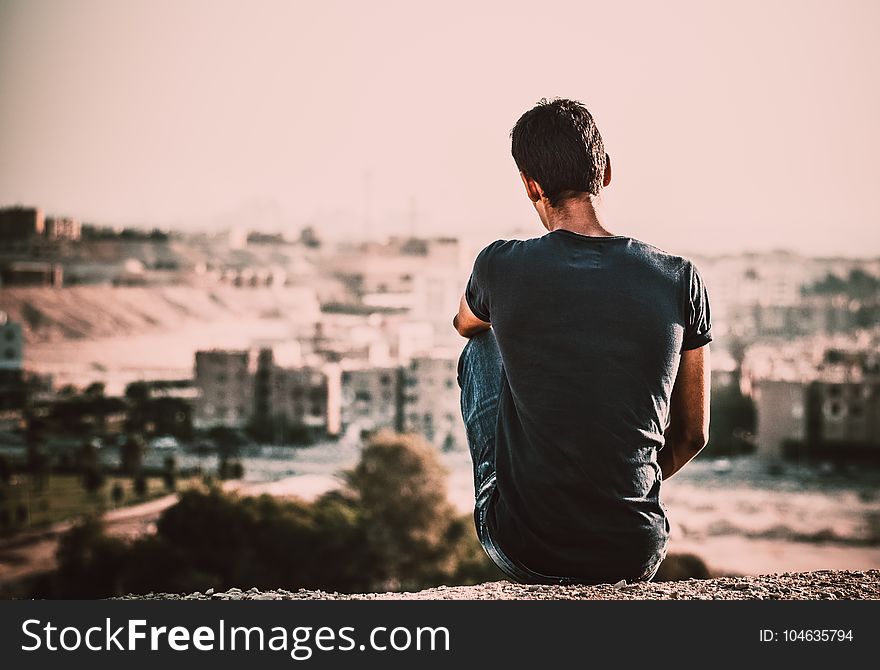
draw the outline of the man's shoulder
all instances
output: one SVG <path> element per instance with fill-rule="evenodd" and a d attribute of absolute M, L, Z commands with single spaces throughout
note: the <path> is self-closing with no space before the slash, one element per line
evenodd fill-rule
<path fill-rule="evenodd" d="M 509 255 L 522 247 L 524 240 L 512 239 L 498 239 L 484 246 L 478 253 L 475 261 L 475 265 L 482 266 L 495 262 L 499 259 Z"/>
<path fill-rule="evenodd" d="M 497 252 L 507 250 L 516 247 L 524 242 L 524 240 L 514 239 L 497 239 L 483 246 L 478 255 L 490 255 Z"/>
<path fill-rule="evenodd" d="M 686 256 L 672 253 L 639 239 L 632 237 L 627 237 L 626 254 L 636 263 L 653 269 L 662 274 L 672 277 L 682 276 L 684 270 L 695 267 L 693 261 Z M 547 235 L 524 239 L 497 239 L 484 246 L 477 255 L 477 264 L 501 263 L 506 259 L 516 258 L 521 260 L 541 256 L 545 253 L 552 253 L 554 250 Z"/>
<path fill-rule="evenodd" d="M 685 269 L 690 267 L 694 264 L 688 257 L 672 253 L 651 244 L 635 238 L 629 238 L 633 241 L 630 246 L 630 250 L 634 255 L 647 264 L 666 274 L 677 276 L 681 274 Z"/>

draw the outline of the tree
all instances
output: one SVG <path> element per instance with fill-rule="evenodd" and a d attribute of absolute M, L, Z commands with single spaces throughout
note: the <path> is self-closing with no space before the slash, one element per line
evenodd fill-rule
<path fill-rule="evenodd" d="M 142 473 L 138 473 L 133 480 L 133 489 L 135 493 L 138 497 L 143 497 L 147 494 L 148 490 L 148 485 L 146 477 Z"/>
<path fill-rule="evenodd" d="M 398 588 L 422 588 L 443 583 L 468 583 L 503 578 L 477 543 L 471 516 L 457 517 L 447 500 L 444 473 L 434 449 L 417 436 L 380 432 L 370 439 L 357 466 L 347 474 L 346 488 L 329 492 L 313 502 L 264 496 L 242 498 L 215 487 L 188 490 L 158 518 L 156 533 L 126 546 L 115 539 L 103 537 L 99 526 L 87 523 L 72 530 L 62 543 L 65 553 L 59 574 L 80 582 L 73 587 L 79 597 L 100 597 L 119 592 L 173 591 L 178 592 L 247 585 L 262 588 L 317 588 L 352 592 Z M 65 585 L 59 585 L 63 597 L 70 597 Z M 166 468 L 173 469 L 173 458 Z"/>
<path fill-rule="evenodd" d="M 122 469 L 126 474 L 133 475 L 137 473 L 142 469 L 145 450 L 145 443 L 143 437 L 138 433 L 128 433 L 120 451 Z"/>
<path fill-rule="evenodd" d="M 59 566 L 55 578 L 55 597 L 66 598 L 90 598 L 111 597 L 122 593 L 120 582 L 127 560 L 128 548 L 122 540 L 105 535 L 102 523 L 98 519 L 90 517 L 81 521 L 61 538 L 56 555 Z"/>
<path fill-rule="evenodd" d="M 4 455 L 0 453 L 0 484 L 9 485 L 12 475 L 12 470 L 8 458 Z"/>
<path fill-rule="evenodd" d="M 384 580 L 389 588 L 410 588 L 454 572 L 454 540 L 461 530 L 455 526 L 456 515 L 447 499 L 444 470 L 435 452 L 420 436 L 379 431 L 363 450 L 358 465 L 346 474 L 346 482 L 351 494 L 362 509 L 368 542 L 381 559 L 376 578 Z"/>
<path fill-rule="evenodd" d="M 167 456 L 164 462 L 163 473 L 163 480 L 167 489 L 173 492 L 176 488 L 178 474 L 177 469 L 177 464 L 176 459 L 172 456 Z"/>
<path fill-rule="evenodd" d="M 88 492 L 93 493 L 97 492 L 104 484 L 104 479 L 101 467 L 98 448 L 98 444 L 96 440 L 87 440 L 80 448 L 77 454 L 77 465 L 82 478 L 82 482 L 84 487 Z"/>
<path fill-rule="evenodd" d="M 49 456 L 43 451 L 46 423 L 44 419 L 34 416 L 32 412 L 27 411 L 25 417 L 26 424 L 25 439 L 27 454 L 27 470 L 31 475 L 38 491 L 42 491 L 48 481 L 50 470 Z"/>
<path fill-rule="evenodd" d="M 93 382 L 87 386 L 83 393 L 84 396 L 91 398 L 103 398 L 105 394 L 105 384 L 102 382 Z"/>
<path fill-rule="evenodd" d="M 119 482 L 115 482 L 111 490 L 111 494 L 114 504 L 118 506 L 122 501 L 124 497 L 124 490 L 122 486 Z"/>
<path fill-rule="evenodd" d="M 742 394 L 738 386 L 732 385 L 713 391 L 711 399 L 711 417 L 709 441 L 705 450 L 707 455 L 720 456 L 732 456 L 749 453 L 754 450 L 753 436 L 756 426 L 756 409 L 752 399 Z"/>

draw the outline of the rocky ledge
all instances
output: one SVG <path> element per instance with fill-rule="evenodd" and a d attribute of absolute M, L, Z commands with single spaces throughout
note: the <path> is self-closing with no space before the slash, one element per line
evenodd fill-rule
<path fill-rule="evenodd" d="M 523 585 L 502 581 L 469 586 L 441 586 L 417 592 L 399 592 L 352 594 L 301 589 L 297 591 L 231 588 L 227 591 L 208 591 L 189 594 L 154 593 L 127 596 L 123 599 L 174 600 L 504 600 L 813 600 L 880 600 L 880 570 L 863 571 L 819 571 L 804 573 L 788 573 L 749 577 L 724 577 L 711 579 L 648 583 L 558 586 Z"/>

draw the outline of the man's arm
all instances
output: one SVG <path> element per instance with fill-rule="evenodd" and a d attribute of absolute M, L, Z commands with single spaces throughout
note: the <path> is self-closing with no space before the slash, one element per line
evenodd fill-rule
<path fill-rule="evenodd" d="M 481 332 L 490 328 L 491 324 L 478 318 L 470 308 L 464 295 L 462 295 L 460 302 L 459 311 L 453 320 L 453 326 L 460 335 L 464 337 L 469 338 Z"/>
<path fill-rule="evenodd" d="M 658 453 L 657 459 L 664 479 L 668 479 L 698 454 L 707 443 L 710 417 L 710 353 L 708 344 L 698 348 L 682 352 L 681 359 L 670 402 L 670 422 L 665 434 L 665 445 Z"/>

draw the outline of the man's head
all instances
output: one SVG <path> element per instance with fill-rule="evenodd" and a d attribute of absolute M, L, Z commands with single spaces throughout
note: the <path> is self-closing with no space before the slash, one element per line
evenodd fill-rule
<path fill-rule="evenodd" d="M 602 188 L 610 183 L 610 160 L 605 151 L 604 144 L 591 114 L 581 102 L 557 98 L 551 100 L 543 99 L 533 108 L 521 116 L 511 132 L 512 154 L 530 197 L 537 207 L 539 202 L 555 208 L 572 198 L 586 198 L 597 195 Z"/>

